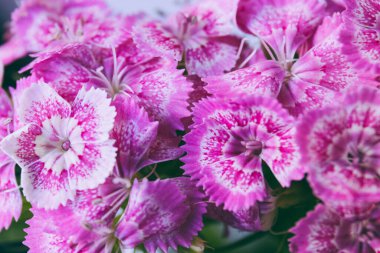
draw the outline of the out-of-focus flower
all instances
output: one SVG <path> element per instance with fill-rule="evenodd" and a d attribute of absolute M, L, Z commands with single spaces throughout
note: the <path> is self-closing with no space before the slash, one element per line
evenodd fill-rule
<path fill-rule="evenodd" d="M 291 252 L 296 253 L 334 252 L 355 253 L 367 252 L 372 253 L 379 252 L 380 248 L 380 237 L 378 233 L 380 229 L 380 214 L 378 206 L 359 217 L 348 219 L 343 218 L 330 210 L 326 206 L 319 204 L 314 210 L 308 213 L 307 217 L 298 222 L 296 226 L 290 230 L 296 235 L 290 241 L 290 246 Z"/>
<path fill-rule="evenodd" d="M 15 162 L 4 153 L 5 152 L 0 151 L 0 206 L 2 207 L 0 210 L 0 231 L 3 229 L 8 229 L 11 224 L 13 218 L 16 220 L 18 220 L 21 214 L 22 208 L 22 200 L 18 185 L 17 184 L 15 172 Z M 13 109 L 10 101 L 5 91 L 2 88 L 0 91 L 0 139 L 2 139 L 10 133 L 13 129 L 13 124 L 12 120 L 13 114 Z"/>
<path fill-rule="evenodd" d="M 347 0 L 347 10 L 344 15 L 347 21 L 346 29 L 342 30 L 340 37 L 341 42 L 344 44 L 343 53 L 349 56 L 349 60 L 356 64 L 355 66 L 368 74 L 373 74 L 379 77 L 380 65 L 380 20 L 379 16 L 380 8 L 380 3 L 375 0 L 363 0 L 357 1 L 351 0 Z"/>
<path fill-rule="evenodd" d="M 29 52 L 35 53 L 47 50 L 54 50 L 67 44 L 76 43 L 76 42 L 108 48 L 115 47 L 122 42 L 124 36 L 128 34 L 126 27 L 129 20 L 125 17 L 113 14 L 106 3 L 102 0 L 92 0 L 66 1 L 60 0 L 56 1 L 42 0 L 24 0 L 12 15 L 11 29 L 12 37 L 9 42 L 5 45 L 6 49 L 0 51 L 4 51 L 7 57 L 0 57 L 5 63 L 9 63 Z M 9 55 L 7 48 L 12 52 L 18 52 Z"/>
<path fill-rule="evenodd" d="M 235 211 L 248 208 L 254 205 L 257 200 L 262 201 L 268 195 L 262 170 L 262 163 L 266 162 L 282 186 L 286 187 L 290 185 L 291 180 L 302 179 L 304 171 L 298 164 L 299 154 L 294 138 L 294 119 L 281 106 L 275 99 L 263 97 L 247 97 L 232 100 L 224 99 L 209 99 L 201 101 L 194 109 L 194 123 L 191 132 L 184 137 L 186 144 L 183 148 L 188 155 L 181 159 L 185 164 L 183 167 L 186 173 L 198 182 L 197 185 L 202 186 L 209 198 L 217 205 L 223 205 L 226 210 Z"/>
<path fill-rule="evenodd" d="M 178 61 L 184 58 L 187 72 L 191 75 L 195 75 L 204 76 L 221 74 L 232 69 L 235 65 L 237 60 L 238 41 L 234 34 L 234 26 L 233 21 L 236 8 L 236 1 L 232 0 L 213 1 L 207 0 L 199 4 L 192 5 L 185 8 L 169 19 L 168 24 L 164 24 L 157 21 L 150 21 L 144 22 L 134 27 L 133 37 L 139 48 L 149 51 L 154 56 L 168 55 Z"/>
<path fill-rule="evenodd" d="M 71 106 L 51 88 L 46 84 L 41 82 L 33 84 L 24 90 L 20 98 L 19 111 L 19 118 L 23 126 L 2 140 L 1 145 L 2 150 L 18 163 L 22 169 L 21 178 L 21 184 L 26 198 L 38 207 L 51 208 L 56 208 L 61 204 L 65 204 L 68 199 L 73 199 L 76 190 L 83 190 L 95 187 L 104 182 L 113 170 L 116 151 L 113 145 L 113 141 L 109 139 L 109 133 L 113 126 L 115 111 L 114 107 L 110 106 L 110 100 L 106 98 L 106 92 L 96 89 L 87 90 L 81 89 Z"/>
<path fill-rule="evenodd" d="M 124 215 L 116 230 L 116 236 L 121 242 L 122 247 L 126 249 L 131 248 L 143 243 L 149 253 L 154 253 L 158 248 L 167 253 L 170 247 L 176 251 L 178 246 L 186 247 L 190 247 L 193 239 L 203 226 L 202 220 L 202 216 L 206 211 L 206 205 L 203 201 L 203 194 L 191 183 L 189 178 L 183 177 L 163 180 L 135 182 L 130 193 L 130 199 Z"/>
<path fill-rule="evenodd" d="M 302 118 L 298 127 L 297 138 L 300 149 L 303 164 L 309 168 L 309 180 L 316 195 L 329 204 L 335 203 L 349 205 L 380 201 L 380 176 L 379 166 L 380 162 L 378 154 L 379 150 L 379 142 L 380 112 L 379 108 L 380 94 L 377 89 L 366 87 L 351 90 L 347 95 L 336 104 L 309 113 Z"/>

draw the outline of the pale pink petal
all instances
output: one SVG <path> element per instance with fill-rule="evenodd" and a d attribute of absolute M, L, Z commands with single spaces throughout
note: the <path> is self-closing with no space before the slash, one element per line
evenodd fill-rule
<path fill-rule="evenodd" d="M 222 96 L 229 97 L 231 93 L 252 94 L 268 96 L 277 97 L 280 91 L 281 86 L 285 76 L 285 72 L 276 61 L 262 61 L 264 62 L 259 62 L 249 67 L 233 71 L 224 75 L 207 77 L 202 79 L 207 83 L 206 90 L 211 94 L 215 96 Z"/>
<path fill-rule="evenodd" d="M 139 49 L 145 51 L 148 55 L 155 56 L 169 56 L 177 61 L 181 60 L 182 56 L 183 48 L 180 42 L 172 32 L 166 27 L 158 21 L 150 21 L 134 26 L 132 34 L 134 41 Z"/>
<path fill-rule="evenodd" d="M 0 46 L 0 62 L 1 62 L 6 65 L 11 63 L 16 60 L 26 55 L 25 46 L 23 42 L 23 41 L 16 37 L 13 37 L 8 41 L 1 45 Z"/>
<path fill-rule="evenodd" d="M 346 15 L 350 19 L 359 25 L 365 27 L 369 28 L 380 29 L 380 19 L 379 15 L 380 7 L 380 3 L 375 0 L 362 0 L 358 1 L 354 0 L 344 0 L 347 7 Z"/>

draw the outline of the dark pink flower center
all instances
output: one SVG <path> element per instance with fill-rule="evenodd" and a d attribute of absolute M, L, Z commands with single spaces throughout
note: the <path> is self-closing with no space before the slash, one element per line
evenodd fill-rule
<path fill-rule="evenodd" d="M 61 146 L 64 151 L 68 151 L 70 149 L 71 145 L 70 141 L 68 140 L 67 140 L 63 142 Z"/>

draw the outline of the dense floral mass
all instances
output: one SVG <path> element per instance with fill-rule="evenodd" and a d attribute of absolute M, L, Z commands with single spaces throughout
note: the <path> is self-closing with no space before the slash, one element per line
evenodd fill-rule
<path fill-rule="evenodd" d="M 0 48 L 0 83 L 7 74 L 3 68 L 26 56 L 30 62 L 18 70 L 24 77 L 18 79 L 14 88 L 0 90 L 0 231 L 10 229 L 13 220 L 19 220 L 26 205 L 31 205 L 24 243 L 34 253 L 71 252 L 133 252 L 137 249 L 149 252 L 209 252 L 208 243 L 204 235 L 210 218 L 236 229 L 259 234 L 284 235 L 278 252 L 307 253 L 380 253 L 380 2 L 376 0 L 202 0 L 184 4 L 177 12 L 153 17 L 145 13 L 124 14 L 115 12 L 104 0 L 22 0 L 12 15 L 6 41 Z M 281 215 L 282 210 L 305 205 L 297 218 Z M 286 220 L 284 232 L 275 232 L 282 220 Z"/>

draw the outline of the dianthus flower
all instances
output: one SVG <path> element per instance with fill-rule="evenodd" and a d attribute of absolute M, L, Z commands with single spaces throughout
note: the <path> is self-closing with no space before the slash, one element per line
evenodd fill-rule
<path fill-rule="evenodd" d="M 21 185 L 26 198 L 38 207 L 51 208 L 56 208 L 74 197 L 76 190 L 83 190 L 95 187 L 104 182 L 112 171 L 115 163 L 116 150 L 113 146 L 113 141 L 109 139 L 109 133 L 113 126 L 115 111 L 114 107 L 110 105 L 110 100 L 106 98 L 106 92 L 97 89 L 81 90 L 71 105 L 56 93 L 53 89 L 43 82 L 34 83 L 23 91 L 18 104 L 19 117 L 22 127 L 4 138 L 1 143 L 1 149 L 22 167 L 21 180 Z"/>

